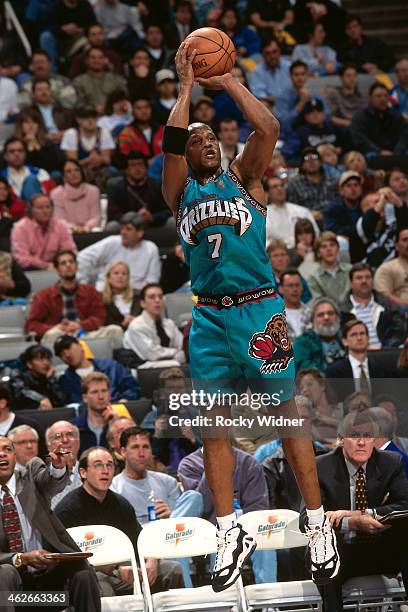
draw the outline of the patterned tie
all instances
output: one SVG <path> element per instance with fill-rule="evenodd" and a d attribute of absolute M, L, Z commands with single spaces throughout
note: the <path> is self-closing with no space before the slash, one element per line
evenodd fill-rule
<path fill-rule="evenodd" d="M 359 467 L 357 471 L 355 499 L 356 510 L 360 510 L 363 514 L 365 512 L 368 503 L 367 498 L 367 493 L 366 480 L 365 473 L 363 467 Z M 374 540 L 372 536 L 360 533 L 357 533 L 356 538 L 356 542 L 362 544 L 372 544 Z"/>
<path fill-rule="evenodd" d="M 369 397 L 370 397 L 370 388 L 368 380 L 363 364 L 360 364 L 359 369 L 360 367 L 360 391 Z"/>
<path fill-rule="evenodd" d="M 3 527 L 8 545 L 9 552 L 23 552 L 22 530 L 19 515 L 13 498 L 7 486 L 3 485 L 2 488 L 3 495 L 2 508 L 2 517 Z"/>
<path fill-rule="evenodd" d="M 355 506 L 356 504 L 356 509 L 362 512 L 366 511 L 367 505 L 367 493 L 365 473 L 363 467 L 359 467 L 357 471 L 356 486 L 356 499 Z"/>

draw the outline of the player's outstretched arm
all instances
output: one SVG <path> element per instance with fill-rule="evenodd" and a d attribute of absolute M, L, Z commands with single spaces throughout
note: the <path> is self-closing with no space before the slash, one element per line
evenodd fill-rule
<path fill-rule="evenodd" d="M 229 73 L 221 76 L 204 79 L 197 79 L 200 85 L 209 89 L 222 89 L 228 93 L 242 111 L 248 121 L 253 126 L 254 131 L 249 137 L 243 151 L 231 164 L 232 168 L 247 188 L 255 181 L 259 181 L 262 177 L 270 162 L 279 134 L 279 122 L 269 109 Z"/>
<path fill-rule="evenodd" d="M 175 59 L 176 68 L 180 83 L 180 88 L 177 100 L 171 112 L 166 126 L 187 130 L 189 122 L 189 112 L 191 97 L 191 93 L 194 83 L 194 77 L 192 65 L 195 55 L 195 50 L 187 59 L 188 43 L 183 42 L 180 46 Z M 177 154 L 165 150 L 162 182 L 162 190 L 166 203 L 174 213 L 177 209 L 178 203 L 188 175 L 188 167 L 183 153 Z M 178 138 L 176 134 L 171 137 Z"/>

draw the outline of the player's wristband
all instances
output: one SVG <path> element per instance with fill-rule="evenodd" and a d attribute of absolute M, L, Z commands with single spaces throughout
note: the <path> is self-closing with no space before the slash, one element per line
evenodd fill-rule
<path fill-rule="evenodd" d="M 162 147 L 163 153 L 171 153 L 177 155 L 184 155 L 189 133 L 187 129 L 171 126 L 166 126 L 164 132 Z"/>

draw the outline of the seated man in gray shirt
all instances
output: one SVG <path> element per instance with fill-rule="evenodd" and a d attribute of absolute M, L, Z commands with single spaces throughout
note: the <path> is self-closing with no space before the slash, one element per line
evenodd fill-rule
<path fill-rule="evenodd" d="M 126 498 L 134 508 L 139 521 L 143 525 L 150 520 L 161 519 L 172 517 L 201 516 L 203 509 L 202 495 L 196 491 L 187 491 L 181 494 L 176 479 L 164 473 L 150 471 L 146 468 L 152 457 L 152 450 L 149 432 L 136 427 L 130 427 L 122 432 L 120 439 L 121 454 L 125 461 L 124 471 L 113 478 L 111 489 Z M 184 582 L 186 587 L 192 587 L 189 571 L 189 559 L 179 559 L 183 569 Z"/>

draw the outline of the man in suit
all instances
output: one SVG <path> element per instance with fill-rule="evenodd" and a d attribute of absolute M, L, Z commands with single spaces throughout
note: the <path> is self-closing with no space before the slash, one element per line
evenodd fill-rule
<path fill-rule="evenodd" d="M 340 428 L 340 446 L 327 454 L 317 457 L 317 470 L 324 509 L 332 524 L 336 529 L 341 565 L 339 573 L 332 583 L 319 587 L 323 600 L 324 612 L 343 612 L 342 586 L 346 580 L 353 576 L 402 573 L 406 592 L 408 588 L 408 551 L 406 545 L 407 528 L 402 519 L 386 529 L 378 519 L 395 510 L 408 510 L 408 480 L 405 474 L 403 461 L 399 454 L 375 449 L 375 437 L 379 435 L 379 428 L 370 410 L 354 411 L 346 416 Z M 303 502 L 300 520 L 301 529 L 305 525 L 306 512 Z"/>
<path fill-rule="evenodd" d="M 63 591 L 67 579 L 70 603 L 77 612 L 100 612 L 101 604 L 98 585 L 94 571 L 85 560 L 65 562 L 57 562 L 45 556 L 51 552 L 66 553 L 79 551 L 78 547 L 60 522 L 50 510 L 51 497 L 64 488 L 68 481 L 74 461 L 71 452 L 61 455 L 62 446 L 50 453 L 51 462 L 48 468 L 40 458 L 33 458 L 22 471 L 14 472 L 16 458 L 13 443 L 6 436 L 0 436 L 0 506 L 1 510 L 0 531 L 0 583 L 2 591 L 16 591 L 21 589 L 37 591 Z M 14 612 L 14 606 L 6 606 L 1 609 L 6 612 Z M 69 602 L 59 608 L 66 608 Z"/>
<path fill-rule="evenodd" d="M 343 331 L 343 336 L 342 340 L 343 344 L 348 350 L 348 355 L 332 364 L 327 368 L 326 375 L 330 382 L 331 386 L 334 390 L 338 401 L 342 401 L 348 396 L 357 390 L 369 396 L 384 390 L 383 379 L 380 384 L 374 380 L 392 377 L 394 374 L 391 369 L 387 370 L 377 364 L 373 358 L 368 357 L 367 353 L 369 345 L 369 334 L 367 326 L 363 322 L 356 319 L 351 319 L 344 324 Z M 341 382 L 336 381 L 341 378 Z"/>
<path fill-rule="evenodd" d="M 166 31 L 166 44 L 169 50 L 176 50 L 184 40 L 194 29 L 195 17 L 191 3 L 187 0 L 179 0 L 176 4 L 174 10 L 174 23 L 169 25 Z"/>

